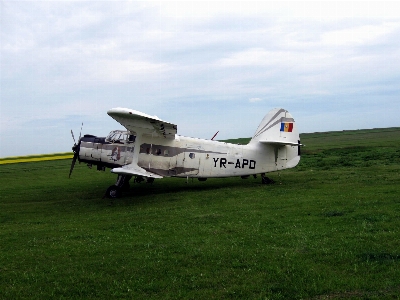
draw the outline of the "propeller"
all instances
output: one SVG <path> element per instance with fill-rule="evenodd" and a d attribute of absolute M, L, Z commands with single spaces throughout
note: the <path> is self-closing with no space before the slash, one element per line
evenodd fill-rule
<path fill-rule="evenodd" d="M 70 178 L 75 165 L 76 161 L 79 157 L 79 151 L 81 139 L 81 135 L 83 124 L 82 122 L 79 138 L 78 141 L 78 145 L 76 142 L 73 131 L 71 129 L 71 134 L 74 142 L 74 146 L 72 148 L 74 154 L 69 174 L 69 178 Z"/>

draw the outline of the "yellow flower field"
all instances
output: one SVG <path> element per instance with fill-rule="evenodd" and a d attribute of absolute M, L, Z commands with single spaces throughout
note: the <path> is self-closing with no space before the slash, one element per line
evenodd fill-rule
<path fill-rule="evenodd" d="M 72 153 L 62 153 L 58 154 L 49 154 L 41 156 L 26 156 L 12 157 L 8 157 L 0 159 L 0 165 L 3 164 L 23 163 L 32 162 L 46 161 L 53 160 L 72 159 L 73 155 Z"/>

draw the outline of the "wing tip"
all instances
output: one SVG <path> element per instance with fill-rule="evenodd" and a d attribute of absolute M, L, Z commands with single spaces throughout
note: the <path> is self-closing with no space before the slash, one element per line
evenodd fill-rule
<path fill-rule="evenodd" d="M 119 107 L 115 107 L 117 108 L 112 108 L 107 111 L 107 114 L 111 116 L 114 115 L 118 114 L 127 115 L 135 115 L 146 118 L 153 119 L 160 121 L 162 121 L 159 117 L 150 115 L 139 111 L 127 108 Z"/>

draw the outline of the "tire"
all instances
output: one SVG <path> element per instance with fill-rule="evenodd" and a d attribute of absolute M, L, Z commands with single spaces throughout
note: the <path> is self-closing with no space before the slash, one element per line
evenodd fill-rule
<path fill-rule="evenodd" d="M 117 198 L 121 197 L 121 188 L 115 185 L 113 185 L 109 187 L 106 192 L 106 197 L 109 198 Z"/>

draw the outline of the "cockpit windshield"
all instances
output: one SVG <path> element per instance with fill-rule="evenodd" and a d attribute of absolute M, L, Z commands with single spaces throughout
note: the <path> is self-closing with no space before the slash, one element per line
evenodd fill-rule
<path fill-rule="evenodd" d="M 111 131 L 105 140 L 106 142 L 115 143 L 133 143 L 135 140 L 135 135 L 132 135 L 129 131 L 113 130 L 115 131 Z"/>

